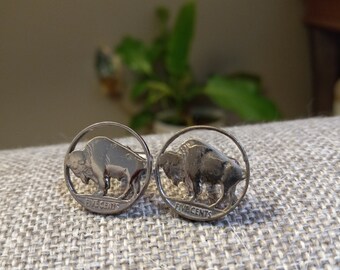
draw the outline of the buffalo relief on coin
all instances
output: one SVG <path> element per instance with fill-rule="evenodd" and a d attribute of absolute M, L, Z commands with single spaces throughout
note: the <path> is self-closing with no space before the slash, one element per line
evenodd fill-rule
<path fill-rule="evenodd" d="M 80 178 L 83 184 L 87 185 L 91 180 L 96 184 L 96 190 L 90 194 L 79 194 L 74 191 L 72 196 L 86 208 L 94 212 L 107 214 L 110 213 L 117 213 L 123 210 L 128 205 L 137 198 L 140 192 L 140 179 L 145 176 L 147 164 L 146 159 L 141 156 L 127 147 L 117 142 L 104 137 L 95 137 L 87 143 L 83 150 L 77 150 L 67 154 L 65 158 L 65 166 L 71 170 L 76 177 Z M 110 190 L 118 187 L 125 186 L 119 194 Z M 111 186 L 113 181 L 120 183 L 120 185 Z M 71 192 L 74 188 L 72 184 Z"/>
<path fill-rule="evenodd" d="M 187 218 L 197 220 L 212 220 L 221 217 L 233 209 L 239 198 L 236 196 L 235 191 L 238 184 L 247 178 L 246 171 L 242 168 L 237 160 L 224 154 L 210 145 L 195 139 L 189 139 L 179 146 L 178 151 L 166 151 L 159 156 L 157 162 L 157 167 L 163 169 L 165 176 L 162 180 L 158 179 L 158 186 L 163 197 L 170 206 L 179 214 Z"/>

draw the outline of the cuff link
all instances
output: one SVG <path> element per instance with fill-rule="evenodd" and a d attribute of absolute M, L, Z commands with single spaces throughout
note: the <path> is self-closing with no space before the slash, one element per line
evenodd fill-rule
<path fill-rule="evenodd" d="M 134 204 L 139 197 L 143 194 L 147 187 L 150 180 L 152 169 L 152 157 L 146 143 L 140 135 L 128 127 L 119 123 L 113 122 L 101 122 L 92 125 L 81 131 L 73 140 L 66 153 L 64 164 L 64 171 L 66 183 L 69 190 L 74 199 L 89 211 L 102 214 L 117 214 L 127 209 Z M 140 144 L 139 151 L 133 150 L 117 141 L 104 136 L 89 136 L 90 133 L 96 133 L 104 128 L 121 128 L 130 133 Z M 76 149 L 78 144 L 87 134 L 90 138 L 83 148 Z"/>
<path fill-rule="evenodd" d="M 209 221 L 221 218 L 234 209 L 239 204 L 246 193 L 249 184 L 250 172 L 248 158 L 243 148 L 234 136 L 223 130 L 209 126 L 193 126 L 184 129 L 175 134 L 166 142 L 157 158 L 155 169 L 156 182 L 160 193 L 163 199 L 170 207 L 174 211 L 184 218 L 199 221 Z M 217 133 L 212 138 L 218 137 L 215 143 L 206 143 L 201 138 L 206 136 L 207 132 Z"/>

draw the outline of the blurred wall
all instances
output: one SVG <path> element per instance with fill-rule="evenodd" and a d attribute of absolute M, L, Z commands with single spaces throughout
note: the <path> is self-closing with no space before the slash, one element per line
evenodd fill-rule
<path fill-rule="evenodd" d="M 112 120 L 127 123 L 129 117 L 122 112 L 119 107 L 100 93 L 93 66 L 93 58 L 95 50 L 101 44 L 115 45 L 126 33 L 146 39 L 153 37 L 154 29 L 153 8 L 162 3 L 175 11 L 183 1 L 130 0 L 102 1 L 79 0 L 73 1 L 1 0 L 0 8 L 0 149 L 32 145 L 38 145 L 69 141 L 82 128 L 95 121 Z M 277 102 L 281 110 L 287 118 L 307 116 L 310 97 L 310 69 L 307 34 L 302 22 L 302 1 L 290 0 L 269 0 L 255 1 L 251 0 L 207 1 L 199 0 L 196 32 L 192 54 L 192 63 L 197 76 L 201 81 L 214 72 L 231 72 L 240 70 L 258 73 L 263 79 L 267 96 Z"/>

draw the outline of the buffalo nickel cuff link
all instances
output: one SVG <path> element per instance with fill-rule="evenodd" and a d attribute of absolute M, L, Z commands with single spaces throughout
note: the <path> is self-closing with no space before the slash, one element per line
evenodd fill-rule
<path fill-rule="evenodd" d="M 188 219 L 200 221 L 208 221 L 217 219 L 222 217 L 234 209 L 240 203 L 246 192 L 248 187 L 250 174 L 248 158 L 244 150 L 235 137 L 223 130 L 208 126 L 193 126 L 182 130 L 171 137 L 164 145 L 156 161 L 155 173 L 158 188 L 162 197 L 169 206 L 173 210 L 181 216 Z M 207 132 L 216 133 L 213 135 L 216 140 L 213 144 L 205 142 L 200 138 L 206 136 Z"/>
<path fill-rule="evenodd" d="M 185 218 L 200 221 L 211 221 L 222 217 L 231 211 L 239 204 L 246 193 L 249 184 L 250 172 L 249 163 L 246 153 L 235 137 L 224 130 L 209 126 L 192 126 L 184 129 L 173 135 L 165 144 L 158 155 L 154 170 L 157 186 L 161 196 L 174 212 Z M 146 144 L 141 136 L 128 127 L 116 122 L 101 122 L 90 126 L 81 131 L 73 140 L 66 154 L 64 164 L 64 173 L 67 186 L 74 199 L 89 211 L 102 214 L 118 214 L 132 206 L 145 191 L 149 183 L 152 172 L 152 157 Z M 128 132 L 135 138 L 136 142 L 131 148 L 122 144 L 117 140 L 111 139 L 110 136 L 97 135 L 102 129 L 106 129 L 121 128 Z M 214 138 L 213 143 L 207 143 L 203 138 L 210 132 Z"/>
<path fill-rule="evenodd" d="M 66 183 L 69 190 L 74 199 L 88 210 L 92 212 L 103 214 L 117 214 L 127 209 L 134 204 L 139 197 L 143 194 L 147 187 L 151 176 L 152 166 L 152 157 L 146 144 L 142 137 L 130 128 L 119 123 L 113 122 L 101 122 L 90 126 L 81 131 L 73 140 L 66 154 L 64 164 L 64 171 Z M 105 136 L 89 136 L 87 143 L 78 149 L 78 143 L 87 135 L 91 133 L 97 133 L 102 129 L 107 132 L 107 128 L 122 128 L 131 134 L 136 140 L 138 145 L 135 150 L 123 145 L 117 141 Z"/>

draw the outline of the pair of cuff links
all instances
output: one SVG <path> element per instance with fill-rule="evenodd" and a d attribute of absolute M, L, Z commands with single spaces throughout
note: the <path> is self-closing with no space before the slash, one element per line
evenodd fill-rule
<path fill-rule="evenodd" d="M 194 126 L 186 128 L 176 133 L 165 143 L 157 157 L 154 170 L 153 169 L 153 158 L 145 141 L 140 135 L 130 128 L 122 124 L 114 122 L 100 122 L 83 129 L 73 140 L 67 151 L 64 163 L 64 173 L 67 186 L 74 199 L 89 211 L 101 214 L 118 214 L 126 210 L 135 203 L 146 190 L 152 175 L 154 175 L 160 195 L 173 211 L 185 218 L 200 221 L 209 221 L 221 218 L 237 207 L 245 195 L 249 184 L 250 172 L 249 162 L 246 153 L 241 145 L 235 137 L 224 130 L 209 126 Z M 123 129 L 132 135 L 129 146 L 124 145 L 119 139 L 111 139 L 110 133 L 114 127 Z M 208 139 L 214 143 L 207 143 Z"/>

